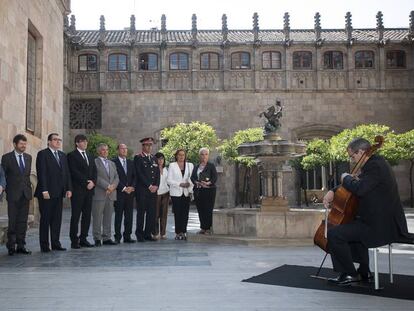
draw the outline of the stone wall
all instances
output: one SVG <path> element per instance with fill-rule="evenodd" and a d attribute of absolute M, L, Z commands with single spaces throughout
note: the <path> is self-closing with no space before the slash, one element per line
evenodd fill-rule
<path fill-rule="evenodd" d="M 12 140 L 17 133 L 24 133 L 28 138 L 28 147 L 27 152 L 35 156 L 38 151 L 46 146 L 47 133 L 54 132 L 62 133 L 63 129 L 63 69 L 63 15 L 69 13 L 70 0 L 7 0 L 0 2 L 0 133 L 0 155 L 10 151 L 13 149 Z M 26 130 L 26 97 L 27 57 L 28 31 L 36 38 L 36 96 L 35 129 L 33 133 Z"/>
<path fill-rule="evenodd" d="M 71 100 L 100 98 L 102 102 L 102 127 L 99 132 L 126 143 L 135 151 L 139 151 L 139 139 L 150 135 L 159 138 L 160 131 L 179 122 L 201 121 L 212 125 L 221 139 L 227 138 L 237 130 L 264 125 L 258 114 L 274 103 L 276 98 L 281 99 L 284 106 L 283 128 L 283 135 L 291 139 L 304 138 L 307 134 L 316 135 L 331 134 L 337 129 L 352 127 L 362 123 L 375 123 L 386 124 L 398 132 L 406 131 L 414 127 L 414 91 L 373 91 L 297 92 L 251 92 L 247 91 L 219 92 L 136 92 L 132 93 L 120 92 L 90 93 L 86 94 L 72 93 Z M 234 167 L 225 165 L 220 184 L 220 195 L 217 204 L 230 207 L 234 201 L 234 178 Z M 408 193 L 407 183 L 401 179 L 401 193 L 405 198 Z M 84 130 L 70 130 L 71 141 L 77 133 L 85 132 Z M 404 173 L 403 168 L 397 168 L 397 173 Z M 155 145 L 155 150 L 161 146 Z"/>

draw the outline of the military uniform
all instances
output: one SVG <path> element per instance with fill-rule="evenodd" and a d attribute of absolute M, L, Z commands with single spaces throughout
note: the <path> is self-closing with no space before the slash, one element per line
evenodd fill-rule
<path fill-rule="evenodd" d="M 134 164 L 136 172 L 136 184 L 137 212 L 137 221 L 136 234 L 138 241 L 142 241 L 145 239 L 152 240 L 151 235 L 155 225 L 155 209 L 157 194 L 157 192 L 153 193 L 150 192 L 149 187 L 153 185 L 158 187 L 160 180 L 160 174 L 156 159 L 153 155 L 147 155 L 142 153 L 134 157 Z M 144 215 L 145 217 L 145 229 L 144 226 Z"/>

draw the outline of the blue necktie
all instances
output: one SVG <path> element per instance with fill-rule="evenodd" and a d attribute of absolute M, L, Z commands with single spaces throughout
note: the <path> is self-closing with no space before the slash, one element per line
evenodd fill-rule
<path fill-rule="evenodd" d="M 22 174 L 24 173 L 25 168 L 24 163 L 22 158 L 22 154 L 17 155 L 19 156 L 19 168 Z"/>
<path fill-rule="evenodd" d="M 57 150 L 56 152 L 55 150 L 54 154 L 59 166 L 61 166 L 60 160 L 58 154 Z"/>
<path fill-rule="evenodd" d="M 123 168 L 125 172 L 125 174 L 127 174 L 127 170 L 126 159 L 123 159 Z"/>

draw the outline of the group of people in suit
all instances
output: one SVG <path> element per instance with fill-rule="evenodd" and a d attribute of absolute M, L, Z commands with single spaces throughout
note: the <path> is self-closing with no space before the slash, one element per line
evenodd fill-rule
<path fill-rule="evenodd" d="M 57 133 L 50 133 L 47 139 L 47 148 L 38 152 L 36 160 L 37 186 L 33 195 L 38 199 L 40 212 L 39 231 L 40 251 L 45 252 L 66 250 L 60 242 L 62 218 L 63 199 L 68 198 L 71 202 L 70 236 L 71 248 L 76 249 L 120 244 L 122 238 L 124 243 L 131 243 L 166 239 L 166 228 L 169 200 L 171 196 L 175 221 L 176 240 L 186 240 L 190 198 L 194 196 L 199 214 L 201 227 L 200 234 L 211 233 L 217 173 L 214 165 L 208 161 L 209 150 L 205 148 L 200 149 L 200 164 L 195 166 L 186 160 L 186 151 L 182 148 L 175 153 L 175 162 L 171 163 L 168 170 L 165 166 L 165 156 L 159 152 L 155 156 L 151 154 L 154 138 L 148 137 L 140 140 L 142 147 L 142 152 L 136 155 L 133 160 L 128 159 L 128 147 L 124 143 L 117 146 L 117 157 L 108 160 L 109 146 L 101 142 L 97 147 L 97 158 L 87 152 L 88 141 L 86 135 L 80 134 L 75 137 L 75 149 L 67 154 L 61 151 L 62 140 Z M 26 153 L 27 139 L 23 134 L 17 134 L 13 140 L 14 150 L 2 156 L 0 171 L 0 200 L 4 190 L 7 194 L 8 210 L 8 220 L 7 245 L 9 256 L 16 253 L 31 254 L 25 245 L 29 204 L 33 194 L 30 180 L 32 157 Z M 135 235 L 137 240 L 132 239 L 134 201 L 136 201 L 137 210 Z M 93 244 L 87 240 L 92 219 Z M 112 216 L 115 211 L 114 225 L 115 233 L 112 240 Z M 125 227 L 122 232 L 122 221 Z"/>

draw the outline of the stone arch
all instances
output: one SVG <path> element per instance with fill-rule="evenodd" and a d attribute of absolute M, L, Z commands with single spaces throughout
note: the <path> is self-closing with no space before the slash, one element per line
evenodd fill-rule
<path fill-rule="evenodd" d="M 293 129 L 291 136 L 293 140 L 303 140 L 308 141 L 315 138 L 328 139 L 342 131 L 344 128 L 340 126 L 336 125 L 328 124 L 306 124 L 308 125 L 301 126 Z"/>

